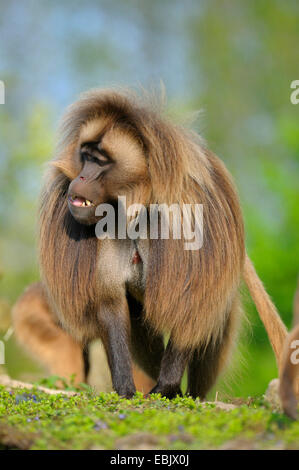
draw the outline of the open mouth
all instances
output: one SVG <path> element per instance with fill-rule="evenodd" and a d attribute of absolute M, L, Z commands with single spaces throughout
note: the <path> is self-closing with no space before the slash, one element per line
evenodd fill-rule
<path fill-rule="evenodd" d="M 95 205 L 89 200 L 82 197 L 76 196 L 69 196 L 68 199 L 70 203 L 74 206 L 79 207 L 90 207 Z"/>

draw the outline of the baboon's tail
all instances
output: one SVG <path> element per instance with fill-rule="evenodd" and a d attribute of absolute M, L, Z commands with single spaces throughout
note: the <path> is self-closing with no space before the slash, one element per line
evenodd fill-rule
<path fill-rule="evenodd" d="M 283 347 L 288 333 L 286 328 L 279 315 L 275 306 L 271 300 L 255 270 L 252 262 L 246 253 L 246 255 L 244 270 L 244 279 L 247 285 L 252 298 L 255 304 L 260 317 L 264 325 L 276 357 L 277 364 L 280 371 Z"/>

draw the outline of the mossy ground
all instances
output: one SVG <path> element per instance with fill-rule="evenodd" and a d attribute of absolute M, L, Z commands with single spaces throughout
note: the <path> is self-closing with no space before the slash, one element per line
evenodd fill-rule
<path fill-rule="evenodd" d="M 251 400 L 227 411 L 218 409 L 214 404 L 203 405 L 198 400 L 194 400 L 187 396 L 169 400 L 156 395 L 146 398 L 139 392 L 132 400 L 121 399 L 116 393 L 103 393 L 97 394 L 90 390 L 83 391 L 74 396 L 50 395 L 35 389 L 28 391 L 21 389 L 8 390 L 0 385 L 0 448 L 61 449 L 177 449 L 254 448 L 263 449 L 274 448 L 299 449 L 299 422 L 293 422 L 282 414 L 273 412 L 263 399 Z"/>

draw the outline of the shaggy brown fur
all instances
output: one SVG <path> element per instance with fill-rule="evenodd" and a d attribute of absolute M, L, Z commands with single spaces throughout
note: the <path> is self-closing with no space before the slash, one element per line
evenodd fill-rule
<path fill-rule="evenodd" d="M 285 342 L 282 357 L 282 364 L 280 378 L 280 396 L 283 408 L 286 414 L 293 419 L 297 419 L 297 401 L 299 398 L 299 364 L 292 363 L 291 358 L 292 354 L 295 353 L 295 359 L 298 361 L 299 354 L 295 352 L 299 350 L 299 283 L 294 300 L 294 328 L 288 336 Z"/>
<path fill-rule="evenodd" d="M 168 121 L 162 114 L 132 94 L 107 90 L 87 92 L 80 100 L 69 108 L 62 125 L 60 145 L 47 175 L 40 208 L 40 262 L 43 282 L 53 309 L 67 332 L 83 345 L 100 336 L 105 345 L 116 389 L 123 390 L 120 383 L 127 380 L 124 394 L 133 394 L 128 344 L 132 344 L 135 359 L 159 384 L 154 390 L 170 395 L 176 391 L 185 367 L 189 363 L 189 392 L 203 398 L 214 383 L 226 361 L 234 339 L 240 314 L 239 286 L 243 276 L 248 285 L 270 338 L 278 363 L 286 330 L 245 253 L 243 220 L 237 195 L 230 176 L 223 163 L 205 147 L 198 135 Z M 122 196 L 127 196 L 127 204 L 140 203 L 147 207 L 151 204 L 192 204 L 192 220 L 195 220 L 194 204 L 203 204 L 204 230 L 203 248 L 196 250 L 184 250 L 185 240 L 149 240 L 142 257 L 142 246 L 137 245 L 142 259 L 145 279 L 143 288 L 135 298 L 143 304 L 136 316 L 136 323 L 131 320 L 130 304 L 126 299 L 126 286 L 130 283 L 129 262 L 122 266 L 120 261 L 126 241 L 97 240 L 93 227 L 81 225 L 70 214 L 66 197 L 70 183 L 81 173 L 80 149 L 81 143 L 99 140 L 117 162 L 113 170 L 108 171 L 103 181 L 107 202 Z M 170 333 L 170 340 L 164 354 L 162 337 L 164 333 Z M 134 348 L 141 330 L 144 336 L 143 347 Z M 145 360 L 150 343 L 152 361 Z M 129 258 L 132 254 L 129 245 L 126 251 Z M 115 329 L 119 330 L 119 337 L 115 338 Z M 113 347 L 119 347 L 117 355 Z M 177 363 L 176 369 L 170 366 Z"/>

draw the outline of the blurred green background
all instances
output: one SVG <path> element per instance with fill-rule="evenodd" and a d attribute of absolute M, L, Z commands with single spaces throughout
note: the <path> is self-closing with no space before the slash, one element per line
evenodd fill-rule
<path fill-rule="evenodd" d="M 36 257 L 36 211 L 44 164 L 53 154 L 56 127 L 65 106 L 77 98 L 79 93 L 91 87 L 119 85 L 152 87 L 163 80 L 167 90 L 169 106 L 182 116 L 201 109 L 197 128 L 207 141 L 210 148 L 222 158 L 233 175 L 238 188 L 244 213 L 247 235 L 247 248 L 261 277 L 288 327 L 292 320 L 292 301 L 299 269 L 298 229 L 299 225 L 299 107 L 290 103 L 290 83 L 299 77 L 299 4 L 297 0 L 194 1 L 164 0 L 118 0 L 88 1 L 28 0 L 24 2 L 13 1 L 0 3 L 0 78 L 6 85 L 6 105 L 0 105 L 0 300 L 1 339 L 8 325 L 7 318 L 10 306 L 28 283 L 39 278 Z M 241 358 L 235 352 L 236 372 L 230 382 L 230 393 L 239 396 L 257 395 L 264 392 L 269 380 L 277 375 L 275 361 L 262 325 L 248 297 L 245 306 L 252 325 L 242 339 Z M 13 377 L 29 377 L 40 372 L 16 344 L 13 335 L 6 345 L 6 368 Z"/>

